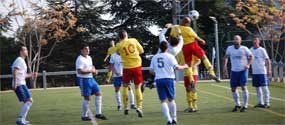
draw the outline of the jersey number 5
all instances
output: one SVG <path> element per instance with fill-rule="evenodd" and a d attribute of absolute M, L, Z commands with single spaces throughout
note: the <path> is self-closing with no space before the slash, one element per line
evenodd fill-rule
<path fill-rule="evenodd" d="M 135 51 L 135 46 L 133 44 L 129 44 L 127 47 L 123 47 L 123 51 L 124 50 L 126 55 L 133 54 Z"/>
<path fill-rule="evenodd" d="M 157 58 L 158 67 L 161 68 L 165 67 L 164 66 L 163 58 Z"/>

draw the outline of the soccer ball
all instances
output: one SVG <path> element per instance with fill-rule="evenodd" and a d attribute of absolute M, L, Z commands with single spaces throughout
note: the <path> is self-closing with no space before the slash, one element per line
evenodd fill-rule
<path fill-rule="evenodd" d="M 199 12 L 195 10 L 191 10 L 190 12 L 189 10 L 188 16 L 192 19 L 197 20 L 198 19 L 200 14 L 199 13 Z"/>

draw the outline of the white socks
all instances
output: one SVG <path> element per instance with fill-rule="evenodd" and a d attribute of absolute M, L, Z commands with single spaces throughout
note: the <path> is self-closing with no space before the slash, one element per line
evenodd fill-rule
<path fill-rule="evenodd" d="M 102 109 L 101 111 L 102 107 L 102 96 L 95 96 L 95 105 L 96 111 L 96 115 L 102 114 Z"/>
<path fill-rule="evenodd" d="M 232 92 L 232 95 L 236 106 L 240 106 L 239 94 L 237 90 L 234 92 Z"/>
<path fill-rule="evenodd" d="M 162 102 L 161 104 L 162 112 L 167 121 L 173 122 L 172 121 L 172 117 L 171 119 L 169 108 L 166 102 Z"/>
<path fill-rule="evenodd" d="M 247 108 L 248 107 L 249 93 L 247 89 L 246 89 L 242 91 L 243 99 L 244 107 Z"/>
<path fill-rule="evenodd" d="M 89 101 L 87 100 L 83 100 L 82 103 L 82 117 L 88 117 L 88 113 Z"/>
<path fill-rule="evenodd" d="M 262 88 L 261 86 L 264 96 L 265 100 L 264 100 L 266 105 L 270 106 L 270 92 L 268 88 L 268 86 L 263 86 Z"/>
<path fill-rule="evenodd" d="M 177 121 L 177 117 L 176 104 L 174 100 L 172 100 L 172 101 L 168 103 L 169 108 L 171 117 L 173 120 Z"/>
<path fill-rule="evenodd" d="M 26 103 L 22 103 L 22 108 L 20 113 L 17 119 L 17 121 L 20 121 L 25 122 L 26 120 L 27 115 L 29 110 L 32 105 L 32 102 L 28 101 Z"/>
<path fill-rule="evenodd" d="M 129 93 L 130 104 L 133 105 L 135 104 L 134 99 L 134 94 L 132 89 L 129 89 L 128 93 Z"/>
<path fill-rule="evenodd" d="M 120 91 L 116 92 L 115 93 L 115 97 L 117 104 L 117 106 L 121 106 L 122 104 L 121 99 L 121 95 Z"/>
<path fill-rule="evenodd" d="M 263 94 L 262 90 L 261 92 L 261 87 L 255 87 L 256 91 L 257 98 L 258 100 L 258 104 L 260 104 L 264 105 Z"/>

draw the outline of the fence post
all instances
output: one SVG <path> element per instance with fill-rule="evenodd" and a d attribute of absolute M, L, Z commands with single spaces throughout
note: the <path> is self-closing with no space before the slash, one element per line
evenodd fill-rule
<path fill-rule="evenodd" d="M 47 87 L 46 75 L 46 71 L 44 69 L 42 73 L 43 81 L 43 87 L 45 91 Z"/>
<path fill-rule="evenodd" d="M 278 80 L 278 65 L 276 61 L 273 61 L 272 66 L 273 71 L 272 76 L 272 81 L 274 81 L 274 82 Z"/>

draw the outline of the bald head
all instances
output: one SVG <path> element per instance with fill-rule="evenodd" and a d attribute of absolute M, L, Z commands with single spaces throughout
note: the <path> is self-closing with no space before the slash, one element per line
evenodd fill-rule
<path fill-rule="evenodd" d="M 234 45 L 237 47 L 239 47 L 241 44 L 242 39 L 240 35 L 235 35 L 234 38 Z"/>
<path fill-rule="evenodd" d="M 181 23 L 182 26 L 189 26 L 191 24 L 191 20 L 190 17 L 184 17 Z"/>

